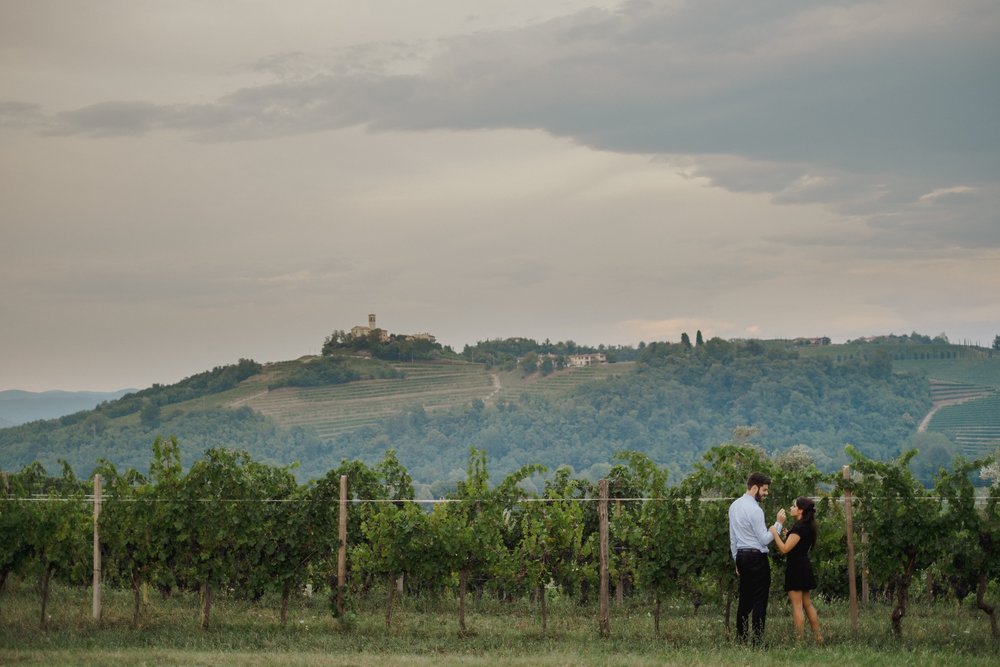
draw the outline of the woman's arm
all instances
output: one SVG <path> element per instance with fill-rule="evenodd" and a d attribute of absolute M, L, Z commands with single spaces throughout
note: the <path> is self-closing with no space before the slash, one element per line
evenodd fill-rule
<path fill-rule="evenodd" d="M 772 526 L 769 530 L 774 538 L 775 545 L 776 545 L 781 554 L 786 554 L 793 549 L 800 539 L 799 533 L 791 533 L 786 540 L 782 540 L 776 529 Z"/>

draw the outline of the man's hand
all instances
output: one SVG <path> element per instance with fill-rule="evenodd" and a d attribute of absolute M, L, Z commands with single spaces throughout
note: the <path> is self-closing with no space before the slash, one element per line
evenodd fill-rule
<path fill-rule="evenodd" d="M 736 566 L 735 569 L 737 577 L 741 576 L 740 575 L 738 568 L 738 566 Z"/>

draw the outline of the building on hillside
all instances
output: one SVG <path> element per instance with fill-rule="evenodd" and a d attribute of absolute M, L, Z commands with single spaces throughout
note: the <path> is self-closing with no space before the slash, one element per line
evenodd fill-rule
<path fill-rule="evenodd" d="M 350 332 L 352 338 L 364 338 L 377 330 L 380 342 L 387 342 L 389 339 L 389 334 L 386 330 L 381 329 L 376 326 L 376 314 L 369 314 L 368 319 L 368 326 L 353 326 Z"/>
<path fill-rule="evenodd" d="M 435 344 L 436 340 L 436 337 L 429 333 L 416 333 L 414 334 L 409 334 L 404 336 L 404 339 L 409 341 L 418 340 L 425 340 Z"/>
<path fill-rule="evenodd" d="M 582 367 L 607 363 L 606 355 L 602 353 L 592 353 L 588 354 L 569 355 L 567 358 L 568 365 L 574 367 Z"/>
<path fill-rule="evenodd" d="M 831 339 L 827 337 L 817 337 L 813 338 L 805 337 L 800 337 L 792 340 L 792 343 L 797 346 L 825 346 L 831 344 Z"/>
<path fill-rule="evenodd" d="M 390 340 L 390 333 L 386 330 L 379 328 L 376 323 L 376 314 L 369 314 L 368 319 L 368 326 L 356 326 L 351 328 L 350 332 L 351 338 L 364 338 L 377 331 L 380 342 L 385 343 Z M 407 341 L 424 340 L 432 343 L 436 343 L 436 337 L 429 333 L 423 332 L 412 334 L 398 334 L 397 337 Z"/>

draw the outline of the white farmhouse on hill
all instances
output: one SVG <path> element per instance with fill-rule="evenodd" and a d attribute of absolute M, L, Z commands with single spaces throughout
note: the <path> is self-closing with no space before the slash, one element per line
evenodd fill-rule
<path fill-rule="evenodd" d="M 591 353 L 589 354 L 585 354 L 569 355 L 567 358 L 568 365 L 574 367 L 581 367 L 607 363 L 606 355 L 602 353 Z"/>

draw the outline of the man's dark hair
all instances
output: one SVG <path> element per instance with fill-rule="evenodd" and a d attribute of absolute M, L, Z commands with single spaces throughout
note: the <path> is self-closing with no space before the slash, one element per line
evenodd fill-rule
<path fill-rule="evenodd" d="M 758 486 L 758 487 L 771 484 L 771 478 L 765 474 L 760 472 L 754 472 L 749 475 L 747 482 L 747 490 L 754 486 Z"/>

